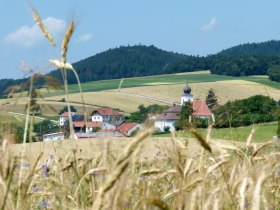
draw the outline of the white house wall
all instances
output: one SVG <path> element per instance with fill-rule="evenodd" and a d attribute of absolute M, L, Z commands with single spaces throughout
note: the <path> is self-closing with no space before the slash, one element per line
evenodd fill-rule
<path fill-rule="evenodd" d="M 103 122 L 103 117 L 101 115 L 97 114 L 96 114 L 92 116 L 92 122 Z"/>
<path fill-rule="evenodd" d="M 60 126 L 62 126 L 66 123 L 64 122 L 69 118 L 67 117 L 60 117 Z"/>
<path fill-rule="evenodd" d="M 128 136 L 131 136 L 132 133 L 137 130 L 141 129 L 141 126 L 140 125 L 136 125 L 136 126 L 129 130 L 128 132 Z"/>
<path fill-rule="evenodd" d="M 164 131 L 164 127 L 169 127 L 170 129 L 170 131 L 175 131 L 175 129 L 174 125 L 176 121 L 177 120 L 169 120 L 167 121 L 155 121 L 155 127 L 159 129 L 160 131 Z"/>
<path fill-rule="evenodd" d="M 191 95 L 185 95 L 181 96 L 181 105 L 185 104 L 183 103 L 186 102 L 192 102 L 193 100 L 193 96 Z"/>

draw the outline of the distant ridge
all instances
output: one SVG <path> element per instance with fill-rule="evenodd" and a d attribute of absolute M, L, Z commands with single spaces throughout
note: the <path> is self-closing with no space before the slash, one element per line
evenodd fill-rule
<path fill-rule="evenodd" d="M 226 49 L 221 51 L 222 52 L 217 53 L 217 55 L 229 56 L 240 55 L 257 55 L 276 56 L 280 56 L 280 41 L 276 40 L 272 40 L 270 41 L 263 42 L 257 43 L 249 43 L 243 44 Z"/>
<path fill-rule="evenodd" d="M 268 69 L 275 66 L 280 66 L 280 41 L 274 40 L 258 43 L 251 43 L 243 44 L 223 50 L 216 54 L 204 57 L 200 56 L 193 56 L 170 52 L 160 49 L 152 45 L 150 46 L 139 45 L 131 46 L 122 46 L 96 54 L 73 64 L 79 76 L 81 82 L 86 82 L 102 80 L 158 75 L 185 72 L 189 72 L 201 70 L 210 70 L 212 74 L 235 76 L 260 75 L 267 75 Z M 0 94 L 5 94 L 5 90 L 12 86 L 18 86 L 27 81 L 28 78 L 15 80 L 11 79 L 4 79 L 0 80 Z M 61 70 L 55 70 L 47 74 L 55 77 L 61 82 Z M 35 81 L 35 87 L 43 87 L 46 83 L 43 76 Z M 68 75 L 68 84 L 74 84 L 77 82 L 75 76 L 69 72 Z"/>
<path fill-rule="evenodd" d="M 135 46 L 122 46 L 114 49 L 110 49 L 106 51 L 87 58 L 73 64 L 80 78 L 81 82 L 86 82 L 90 81 L 103 80 L 132 77 L 139 76 L 145 76 L 163 74 L 168 65 L 180 62 L 187 59 L 187 55 L 162 50 L 152 45 L 151 46 L 137 45 Z M 56 70 L 49 73 L 57 78 L 61 79 L 61 72 Z M 74 75 L 69 74 L 69 84 L 76 83 Z"/>

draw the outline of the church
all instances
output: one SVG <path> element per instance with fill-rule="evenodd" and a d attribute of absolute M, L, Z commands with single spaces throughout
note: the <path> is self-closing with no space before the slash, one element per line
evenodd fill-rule
<path fill-rule="evenodd" d="M 191 89 L 187 84 L 186 86 L 183 90 L 184 94 L 181 97 L 181 104 L 179 105 L 174 105 L 170 107 L 165 111 L 161 114 L 156 117 L 155 122 L 155 127 L 159 129 L 160 131 L 164 131 L 165 126 L 166 127 L 170 127 L 170 131 L 175 131 L 175 123 L 180 119 L 179 112 L 181 111 L 182 105 L 186 102 L 190 102 L 194 111 L 192 114 L 193 117 L 208 119 L 213 117 L 213 114 L 206 104 L 205 101 L 198 99 L 194 99 L 193 95 L 191 93 Z"/>

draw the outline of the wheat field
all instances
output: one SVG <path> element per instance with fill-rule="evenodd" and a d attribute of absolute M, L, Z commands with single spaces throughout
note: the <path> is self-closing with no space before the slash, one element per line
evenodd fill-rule
<path fill-rule="evenodd" d="M 189 85 L 192 89 L 192 94 L 195 96 L 193 97 L 205 100 L 209 90 L 211 87 L 215 91 L 218 98 L 219 103 L 222 104 L 230 100 L 231 101 L 238 99 L 244 99 L 259 94 L 271 97 L 278 101 L 280 97 L 280 90 L 261 84 L 254 82 L 242 80 L 230 80 L 228 81 L 207 82 L 199 83 L 190 83 Z M 180 98 L 183 93 L 183 89 L 185 86 L 185 84 L 170 84 L 168 85 L 154 85 L 142 87 L 123 88 L 121 91 L 123 94 L 130 93 L 147 96 L 172 102 L 180 102 Z"/>

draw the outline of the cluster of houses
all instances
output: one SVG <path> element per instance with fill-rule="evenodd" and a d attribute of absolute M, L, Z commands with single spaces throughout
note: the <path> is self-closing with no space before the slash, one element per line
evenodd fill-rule
<path fill-rule="evenodd" d="M 141 128 L 140 124 L 128 122 L 125 122 L 124 117 L 121 113 L 113 109 L 109 108 L 99 108 L 91 112 L 90 119 L 86 119 L 84 115 L 79 115 L 74 112 L 68 113 L 70 112 L 65 112 L 60 115 L 59 124 L 62 128 L 69 120 L 69 116 L 71 116 L 73 124 L 73 128 L 75 133 L 73 138 L 79 139 L 82 138 L 110 137 L 126 137 L 130 136 L 135 132 Z M 43 135 L 43 141 L 62 140 L 64 139 L 64 134 L 61 132 L 57 133 L 47 134 Z"/>
<path fill-rule="evenodd" d="M 121 113 L 113 109 L 109 108 L 98 108 L 92 112 L 89 119 L 85 119 L 85 116 L 72 112 L 71 113 L 65 112 L 62 115 L 61 113 L 59 122 L 60 126 L 64 126 L 69 119 L 70 114 L 73 122 L 73 126 L 75 133 L 74 138 L 78 139 L 81 138 L 111 137 L 126 137 L 130 136 L 138 130 L 142 128 L 142 125 L 135 123 L 129 123 L 125 122 L 124 117 Z M 191 93 L 191 88 L 187 85 L 183 90 L 183 94 L 181 97 L 181 104 L 175 104 L 159 115 L 155 116 L 151 119 L 154 120 L 154 125 L 158 130 L 163 131 L 168 126 L 170 131 L 175 131 L 175 124 L 180 118 L 179 114 L 181 110 L 182 106 L 185 102 L 190 102 L 194 111 L 192 115 L 193 117 L 204 118 L 208 119 L 213 118 L 213 114 L 208 107 L 204 101 L 199 99 L 195 99 Z M 64 133 L 54 133 L 52 134 L 47 134 L 43 135 L 43 141 L 60 140 L 64 139 Z"/>

